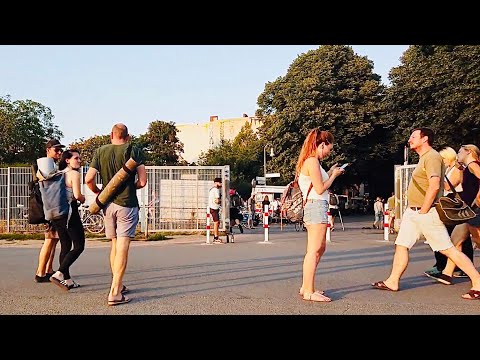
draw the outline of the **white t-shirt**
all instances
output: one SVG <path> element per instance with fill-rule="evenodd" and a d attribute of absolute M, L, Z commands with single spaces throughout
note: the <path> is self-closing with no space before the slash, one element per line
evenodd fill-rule
<path fill-rule="evenodd" d="M 214 187 L 209 190 L 208 206 L 211 210 L 212 209 L 216 210 L 220 208 L 220 204 L 218 204 L 214 201 L 217 199 L 220 199 L 221 195 L 220 194 L 220 189 L 216 188 L 218 187 Z"/>

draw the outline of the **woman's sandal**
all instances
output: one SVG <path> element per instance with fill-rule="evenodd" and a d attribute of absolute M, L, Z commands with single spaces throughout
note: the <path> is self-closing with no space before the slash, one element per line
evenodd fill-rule
<path fill-rule="evenodd" d="M 299 291 L 298 295 L 301 296 L 305 295 L 304 294 L 304 292 L 302 286 L 299 290 Z M 315 293 L 320 293 L 318 294 L 324 295 L 325 293 L 325 292 L 320 290 L 316 290 Z"/>
<path fill-rule="evenodd" d="M 332 300 L 328 297 L 318 292 L 316 292 L 309 294 L 305 294 L 303 295 L 303 299 L 304 301 L 321 302 L 331 302 Z"/>

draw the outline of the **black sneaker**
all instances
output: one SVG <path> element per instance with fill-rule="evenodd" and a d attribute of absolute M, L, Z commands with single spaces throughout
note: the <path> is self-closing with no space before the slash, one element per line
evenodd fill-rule
<path fill-rule="evenodd" d="M 426 275 L 431 278 L 436 280 L 441 283 L 447 285 L 451 285 L 452 283 L 452 277 L 451 277 L 440 272 L 436 273 L 429 273 L 425 272 L 425 276 Z"/>
<path fill-rule="evenodd" d="M 35 275 L 35 282 L 40 283 L 45 283 L 49 282 L 50 277 L 48 274 L 42 277 L 42 276 Z"/>

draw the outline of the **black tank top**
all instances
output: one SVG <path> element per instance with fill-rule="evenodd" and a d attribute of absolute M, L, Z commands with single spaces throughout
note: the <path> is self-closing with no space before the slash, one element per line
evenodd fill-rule
<path fill-rule="evenodd" d="M 468 166 L 463 173 L 463 179 L 462 183 L 463 191 L 459 194 L 464 202 L 469 205 L 473 205 L 472 204 L 479 190 L 480 184 L 480 180 L 474 174 L 470 172 Z M 480 165 L 479 160 L 474 162 Z"/>

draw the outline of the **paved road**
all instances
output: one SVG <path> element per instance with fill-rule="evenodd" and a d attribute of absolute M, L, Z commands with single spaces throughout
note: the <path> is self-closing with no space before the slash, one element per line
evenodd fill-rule
<path fill-rule="evenodd" d="M 276 224 L 271 228 L 269 244 L 263 243 L 263 229 L 246 230 L 244 234 L 237 234 L 235 244 L 205 245 L 205 236 L 181 236 L 169 241 L 132 243 L 125 283 L 132 291 L 129 295 L 132 299 L 131 303 L 115 307 L 107 307 L 106 302 L 110 280 L 108 261 L 109 243 L 89 239 L 85 251 L 71 270 L 72 275 L 83 287 L 66 292 L 51 284 L 38 284 L 33 281 L 40 242 L 4 242 L 0 249 L 0 314 L 276 314 L 480 314 L 480 301 L 463 300 L 460 295 L 468 291 L 470 283 L 467 279 L 458 279 L 453 286 L 442 285 L 424 276 L 423 271 L 433 265 L 433 254 L 428 246 L 420 242 L 411 251 L 411 261 L 401 284 L 401 291 L 396 293 L 372 289 L 369 284 L 374 281 L 385 279 L 390 270 L 393 252 L 393 234 L 388 242 L 383 241 L 383 231 L 362 229 L 372 223 L 370 218 L 345 217 L 345 232 L 338 226 L 317 271 L 317 284 L 334 300 L 330 303 L 315 303 L 303 301 L 297 294 L 301 281 L 301 270 L 306 240 L 306 232 L 295 232 L 290 224 L 282 232 Z M 480 263 L 478 250 L 476 250 L 476 264 Z"/>

